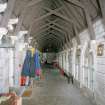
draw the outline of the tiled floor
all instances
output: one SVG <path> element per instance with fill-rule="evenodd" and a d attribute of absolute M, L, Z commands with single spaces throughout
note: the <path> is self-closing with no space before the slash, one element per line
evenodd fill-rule
<path fill-rule="evenodd" d="M 41 83 L 36 83 L 36 85 L 34 86 L 32 98 L 30 99 L 23 99 L 23 105 L 95 105 L 93 104 L 85 97 L 81 94 L 80 90 L 76 88 L 76 87 L 71 84 L 68 84 L 66 79 L 65 79 L 60 75 L 56 72 L 52 72 L 55 70 L 53 69 L 46 69 L 45 78 L 46 79 L 40 82 Z"/>

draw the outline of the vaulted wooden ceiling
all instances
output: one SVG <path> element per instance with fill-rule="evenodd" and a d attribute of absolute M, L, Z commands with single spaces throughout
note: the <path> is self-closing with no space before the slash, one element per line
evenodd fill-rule
<path fill-rule="evenodd" d="M 101 17 L 101 15 L 100 8 L 98 0 L 16 0 L 16 2 L 14 8 L 13 15 L 19 17 L 19 24 L 17 24 L 15 31 L 23 30 L 24 29 L 29 30 L 29 35 L 33 37 L 31 44 L 34 45 L 37 41 L 38 45 L 38 48 L 41 50 L 45 51 L 46 49 L 49 51 L 57 51 L 61 50 L 64 45 L 67 44 L 67 46 L 71 47 L 72 46 L 72 42 L 71 41 L 73 37 L 76 37 L 78 42 L 79 42 L 79 39 L 77 33 L 79 33 L 89 26 L 88 25 L 87 14 L 93 24 L 93 22 L 97 19 Z"/>

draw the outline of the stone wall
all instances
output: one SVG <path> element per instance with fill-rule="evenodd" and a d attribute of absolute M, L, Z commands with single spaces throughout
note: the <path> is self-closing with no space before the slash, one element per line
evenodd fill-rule
<path fill-rule="evenodd" d="M 101 105 L 105 105 L 105 72 L 105 38 L 105 29 L 102 21 L 101 19 L 99 20 L 93 24 L 94 29 L 96 37 L 96 40 L 92 40 L 92 42 L 89 38 L 89 34 L 88 29 L 85 30 L 79 34 L 81 44 L 82 45 L 78 46 L 75 38 L 72 40 L 73 46 L 74 47 L 64 51 L 59 53 L 60 59 L 58 59 L 63 61 L 60 61 L 60 65 L 63 69 L 67 69 L 68 68 L 64 66 L 66 65 L 66 66 L 70 67 L 67 71 L 71 73 L 74 77 L 74 79 L 78 82 L 80 82 L 80 88 L 84 90 L 85 88 L 86 90 L 84 91 L 88 93 L 86 94 L 93 97 L 92 99 L 95 99 L 97 103 L 97 104 Z M 98 54 L 97 47 L 99 44 L 103 44 L 103 55 L 98 57 L 97 52 Z M 80 64 L 77 65 L 77 55 L 78 48 L 80 51 Z M 66 56 L 66 60 L 65 61 L 65 57 L 68 52 L 68 61 Z M 80 78 L 77 78 L 77 72 L 79 77 L 80 75 Z M 69 61 L 68 62 L 68 63 L 65 62 Z M 63 62 L 63 67 L 62 65 Z M 69 63 L 69 66 L 68 65 Z"/>

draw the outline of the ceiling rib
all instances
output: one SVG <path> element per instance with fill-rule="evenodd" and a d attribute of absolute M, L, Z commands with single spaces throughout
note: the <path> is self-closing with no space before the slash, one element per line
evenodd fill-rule
<path fill-rule="evenodd" d="M 32 43 L 35 44 L 36 41 L 38 41 L 38 45 L 39 45 L 41 49 L 46 48 L 48 48 L 50 44 L 55 47 L 59 48 L 57 49 L 62 49 L 62 46 L 67 47 L 72 46 L 72 38 L 75 37 L 77 41 L 78 44 L 80 44 L 79 33 L 84 29 L 88 27 L 90 35 L 90 39 L 95 39 L 94 34 L 94 32 L 91 26 L 92 26 L 92 21 L 98 16 L 100 11 L 99 6 L 97 3 L 97 1 L 100 3 L 99 0 L 88 0 L 87 2 L 84 2 L 84 0 L 30 0 L 23 0 L 25 1 L 18 0 L 18 4 L 23 3 L 20 5 L 23 5 L 20 10 L 17 4 L 16 8 L 17 9 L 12 12 L 16 14 L 22 13 L 19 17 L 19 22 L 16 28 L 15 32 L 17 31 L 18 33 L 21 29 L 25 30 L 25 29 L 29 31 L 28 35 L 29 35 L 33 37 Z M 91 2 L 91 5 L 89 9 L 88 6 L 90 4 Z M 93 11 L 88 11 L 91 9 L 93 9 Z M 22 10 L 22 8 L 23 8 L 25 9 Z M 100 8 L 102 6 L 101 4 Z M 59 41 L 57 40 L 58 38 L 59 40 Z M 59 47 L 56 46 L 60 45 L 59 46 Z M 15 34 L 17 35 L 16 32 Z M 21 13 L 21 9 L 22 11 Z M 24 18 L 24 22 L 23 20 Z M 37 4 L 39 5 L 36 5 Z M 28 14 L 30 15 L 27 15 Z M 24 28 L 21 28 L 22 27 Z"/>
<path fill-rule="evenodd" d="M 83 9 L 83 11 L 85 14 L 86 20 L 88 27 L 89 32 L 90 34 L 89 33 L 90 40 L 94 40 L 95 38 L 95 33 L 93 27 L 91 18 L 87 8 L 85 8 L 85 6 L 80 2 L 76 0 L 65 0 L 67 1 L 71 4 L 72 4 Z"/>
<path fill-rule="evenodd" d="M 38 42 L 44 44 L 44 41 L 46 40 L 49 41 L 47 40 L 52 38 L 52 41 L 56 43 L 58 42 L 59 42 L 61 46 L 63 42 L 59 39 L 58 38 L 57 36 L 51 35 L 51 37 L 45 37 L 47 38 L 43 37 L 37 41 L 40 41 Z M 55 41 L 56 39 L 56 42 Z M 45 41 L 45 43 L 46 43 L 46 42 Z"/>
<path fill-rule="evenodd" d="M 52 10 L 52 11 L 44 15 L 39 18 L 35 19 L 33 23 L 32 21 L 29 31 L 29 35 L 30 34 L 33 26 L 36 22 L 48 17 L 49 16 L 53 14 L 54 14 L 55 11 L 59 11 L 62 7 L 55 10 Z"/>
<path fill-rule="evenodd" d="M 53 37 L 52 37 L 50 38 L 43 39 L 43 43 L 41 42 L 42 40 L 39 41 L 39 45 L 43 46 L 42 45 L 44 46 L 47 42 L 48 43 L 49 41 L 49 45 L 51 41 L 52 42 L 54 43 L 55 41 L 56 47 L 61 47 L 62 45 L 62 43 L 58 41 L 58 40 Z M 45 43 L 44 44 L 44 42 L 45 42 Z"/>
<path fill-rule="evenodd" d="M 51 31 L 47 30 L 50 31 L 46 33 L 46 31 L 45 34 L 47 34 L 47 35 L 51 33 L 56 35 L 56 33 L 58 37 L 59 35 L 60 39 L 61 37 L 63 41 L 65 37 L 63 37 L 65 36 L 59 33 L 60 32 L 55 33 L 54 31 Z M 34 36 L 33 38 L 36 38 L 44 34 L 42 32 L 39 36 L 39 33 L 38 36 Z"/>

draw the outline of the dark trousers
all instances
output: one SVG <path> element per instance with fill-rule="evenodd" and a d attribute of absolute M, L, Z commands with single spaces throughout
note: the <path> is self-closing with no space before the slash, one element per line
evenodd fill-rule
<path fill-rule="evenodd" d="M 67 79 L 69 85 L 70 81 L 72 82 L 72 85 L 74 81 L 73 80 L 73 76 L 71 74 L 67 75 L 64 71 L 64 75 Z"/>
<path fill-rule="evenodd" d="M 73 85 L 74 80 L 73 82 L 73 76 L 69 76 L 67 79 L 68 81 L 68 85 L 70 82 L 71 81 Z"/>

